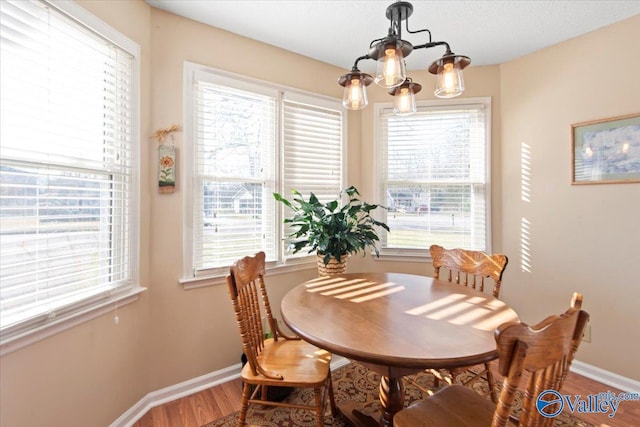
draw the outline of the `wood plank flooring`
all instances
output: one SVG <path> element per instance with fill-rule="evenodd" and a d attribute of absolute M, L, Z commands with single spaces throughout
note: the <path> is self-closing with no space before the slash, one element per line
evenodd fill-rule
<path fill-rule="evenodd" d="M 239 410 L 241 403 L 242 384 L 240 378 L 216 386 L 151 409 L 132 427 L 199 427 L 209 422 Z"/>
<path fill-rule="evenodd" d="M 239 410 L 241 398 L 241 381 L 237 379 L 151 409 L 148 413 L 135 423 L 132 427 L 199 427 L 209 422 Z M 581 414 L 579 417 L 600 427 L 625 427 L 640 426 L 640 401 L 627 401 L 621 403 L 615 417 L 609 419 L 606 414 Z M 562 394 L 579 395 L 583 396 L 610 391 L 618 394 L 618 390 L 574 373 L 570 373 L 562 390 Z"/>
<path fill-rule="evenodd" d="M 627 401 L 621 403 L 614 417 L 610 418 L 605 414 L 573 414 L 577 417 L 600 427 L 640 427 L 640 401 Z M 583 376 L 570 372 L 561 390 L 561 394 L 575 396 L 579 395 L 584 399 L 589 395 L 610 391 L 617 394 L 621 391 Z M 497 369 L 492 369 L 497 379 L 503 379 L 496 373 Z M 565 412 L 570 412 L 565 406 Z M 523 377 L 523 381 L 527 379 Z"/>

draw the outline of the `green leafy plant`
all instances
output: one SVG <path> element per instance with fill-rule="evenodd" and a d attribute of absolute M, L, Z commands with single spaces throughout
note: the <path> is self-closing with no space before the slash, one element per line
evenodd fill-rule
<path fill-rule="evenodd" d="M 389 231 L 387 224 L 376 220 L 370 213 L 377 208 L 388 209 L 380 205 L 363 202 L 357 198 L 361 195 L 353 185 L 341 192 L 339 200 L 335 200 L 322 204 L 312 192 L 306 201 L 302 194 L 294 189 L 292 201 L 288 200 L 279 194 L 274 192 L 274 198 L 288 207 L 293 211 L 293 217 L 285 219 L 284 223 L 290 225 L 295 231 L 288 236 L 294 240 L 293 247 L 293 254 L 305 248 L 309 248 L 308 253 L 315 251 L 323 257 L 324 264 L 327 265 L 333 256 L 339 263 L 343 257 L 371 247 L 379 258 L 379 251 L 375 244 L 380 240 L 376 229 L 380 227 Z M 345 204 L 341 203 L 343 193 L 349 198 Z"/>

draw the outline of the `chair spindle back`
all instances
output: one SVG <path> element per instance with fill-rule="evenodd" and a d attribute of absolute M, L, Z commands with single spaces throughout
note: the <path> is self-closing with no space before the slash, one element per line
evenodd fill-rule
<path fill-rule="evenodd" d="M 564 314 L 551 316 L 536 325 L 531 327 L 521 323 L 505 323 L 496 330 L 496 339 L 499 356 L 499 372 L 505 377 L 498 403 L 493 418 L 492 426 L 499 427 L 506 426 L 510 417 L 512 405 L 523 374 L 528 372 L 529 378 L 524 388 L 521 412 L 518 425 L 522 427 L 541 426 L 551 426 L 553 418 L 543 416 L 536 408 L 536 401 L 539 395 L 546 390 L 560 391 L 581 340 L 589 315 L 581 309 L 582 296 L 576 292 L 572 301 L 572 306 Z M 546 410 L 553 412 L 556 403 L 549 406 Z"/>
<path fill-rule="evenodd" d="M 499 298 L 502 276 L 508 262 L 507 256 L 502 254 L 494 254 L 490 255 L 484 252 L 468 250 L 458 248 L 452 249 L 446 249 L 438 245 L 431 245 L 430 252 L 434 269 L 434 278 L 442 280 L 441 273 L 441 268 L 443 267 L 448 270 L 448 281 L 463 285 L 484 292 L 485 282 L 485 278 L 491 278 L 493 282 L 492 296 Z"/>
<path fill-rule="evenodd" d="M 258 289 L 260 289 L 262 304 L 274 340 L 277 340 L 277 329 L 272 314 L 264 281 L 265 265 L 265 252 L 258 252 L 255 257 L 245 257 L 235 263 L 230 269 L 230 274 L 227 278 L 227 284 L 237 322 L 240 332 L 243 349 L 254 375 L 261 371 L 257 359 L 264 348 L 265 334 L 262 321 L 262 312 Z"/>

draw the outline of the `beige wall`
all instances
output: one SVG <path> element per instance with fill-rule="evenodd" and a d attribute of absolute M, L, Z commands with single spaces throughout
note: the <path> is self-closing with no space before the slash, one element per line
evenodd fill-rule
<path fill-rule="evenodd" d="M 640 263 L 640 184 L 620 184 L 571 186 L 571 124 L 640 111 L 640 59 L 638 43 L 640 39 L 640 14 L 630 19 L 500 66 L 502 93 L 502 140 L 503 248 L 511 260 L 505 275 L 502 297 L 512 305 L 525 321 L 532 322 L 567 306 L 573 290 L 584 293 L 585 308 L 591 314 L 592 342 L 582 344 L 576 359 L 640 381 L 640 368 L 635 355 L 640 352 L 637 327 L 640 322 L 640 287 L 635 269 Z M 523 220 L 528 222 L 528 233 L 523 230 Z M 523 148 L 528 152 L 523 165 Z M 523 183 L 526 190 L 524 202 L 522 191 Z M 523 170 L 529 170 L 529 176 L 523 176 Z"/>
<path fill-rule="evenodd" d="M 111 313 L 0 358 L 0 424 L 4 427 L 40 425 L 53 426 L 107 426 L 149 392 L 239 363 L 240 345 L 225 287 L 215 286 L 185 291 L 180 284 L 182 252 L 182 189 L 179 181 L 176 193 L 159 195 L 156 186 L 157 145 L 147 137 L 155 130 L 173 123 L 182 124 L 182 67 L 185 60 L 336 97 L 342 96 L 335 80 L 344 70 L 150 8 L 142 0 L 117 1 L 82 1 L 78 3 L 142 45 L 142 121 L 141 282 L 149 288 L 138 301 L 119 310 L 120 323 L 115 325 Z M 604 90 L 603 65 L 615 54 L 634 52 L 640 21 L 635 19 L 501 66 L 471 67 L 465 73 L 468 90 L 464 97 L 491 96 L 493 104 L 493 248 L 508 253 L 512 260 L 505 279 L 504 296 L 528 320 L 536 320 L 544 314 L 564 308 L 573 289 L 581 289 L 593 318 L 593 343 L 582 348 L 577 358 L 605 369 L 638 379 L 638 371 L 629 363 L 638 346 L 618 339 L 625 331 L 632 336 L 631 325 L 638 323 L 639 287 L 625 286 L 622 271 L 639 260 L 637 214 L 639 202 L 638 185 L 569 187 L 569 123 L 625 113 L 638 109 L 639 89 L 633 70 L 640 69 L 637 54 L 624 56 L 627 66 Z M 349 112 L 348 183 L 358 186 L 367 198 L 372 194 L 373 112 L 371 107 L 362 113 Z M 430 274 L 430 267 L 422 263 L 395 263 L 355 257 L 349 270 L 385 270 Z M 520 143 L 532 145 L 532 202 L 525 204 L 520 200 Z M 300 273 L 270 276 L 270 294 L 275 308 L 288 288 L 316 274 L 312 269 Z M 520 219 L 525 215 L 532 223 L 531 245 L 532 273 L 520 271 Z M 424 86 L 422 98 L 431 98 L 433 79 L 424 71 L 412 76 Z M 386 102 L 390 98 L 381 90 L 371 90 L 371 102 Z M 179 133 L 175 143 L 181 151 L 183 138 Z M 607 248 L 604 256 L 593 257 L 600 248 Z M 554 64 L 547 72 L 540 64 Z M 563 56 L 574 58 L 575 66 Z M 563 87 L 552 86 L 557 80 Z"/>
<path fill-rule="evenodd" d="M 169 385 L 235 364 L 240 362 L 241 348 L 238 333 L 225 286 L 216 286 L 185 291 L 178 282 L 182 271 L 182 206 L 184 193 L 179 183 L 176 193 L 159 195 L 153 190 L 151 197 L 152 227 L 151 250 L 151 316 L 153 322 L 149 368 L 153 373 L 150 384 L 152 390 Z M 153 9 L 151 15 L 152 60 L 151 65 L 151 104 L 152 128 L 161 128 L 173 123 L 182 124 L 183 62 L 189 61 L 308 91 L 313 91 L 335 97 L 341 97 L 340 87 L 335 82 L 341 70 L 326 64 L 161 11 Z M 272 305 L 278 308 L 281 296 L 293 285 L 313 276 L 312 270 L 296 274 L 270 276 Z M 182 133 L 176 139 L 178 150 L 182 148 Z"/>

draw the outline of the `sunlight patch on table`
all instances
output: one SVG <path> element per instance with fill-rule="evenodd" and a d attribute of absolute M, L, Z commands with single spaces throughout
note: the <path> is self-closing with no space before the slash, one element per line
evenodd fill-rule
<path fill-rule="evenodd" d="M 470 304 L 465 301 L 461 301 L 456 304 L 441 308 L 440 310 L 436 311 L 424 316 L 430 319 L 437 320 L 448 320 L 455 324 L 454 320 L 461 317 L 464 314 L 470 312 L 477 312 L 486 313 L 490 310 L 482 306 L 478 306 L 477 304 Z"/>
<path fill-rule="evenodd" d="M 405 290 L 405 287 L 401 285 L 397 285 L 396 287 L 391 288 L 378 292 L 353 299 L 350 301 L 358 303 L 365 302 L 373 299 L 382 297 L 396 293 Z"/>
<path fill-rule="evenodd" d="M 451 295 L 444 298 L 439 299 L 430 303 L 405 311 L 405 313 L 412 315 L 423 315 L 436 310 L 440 309 L 441 307 L 456 304 L 466 296 L 462 295 Z"/>
<path fill-rule="evenodd" d="M 491 312 L 491 314 L 487 316 L 485 320 L 477 322 L 474 326 L 475 329 L 483 330 L 488 331 L 492 331 L 502 324 L 506 322 L 512 321 L 516 321 L 513 317 L 513 313 L 505 307 L 502 307 L 500 310 Z"/>
<path fill-rule="evenodd" d="M 383 290 L 398 286 L 396 283 L 391 282 L 387 282 L 373 286 L 369 286 L 346 293 L 334 296 L 337 298 L 342 299 L 351 299 L 357 297 L 374 292 L 379 290 Z M 375 283 L 374 281 L 370 283 Z"/>
<path fill-rule="evenodd" d="M 367 281 L 360 281 L 358 282 L 354 282 L 350 285 L 341 285 L 338 287 L 332 287 L 333 289 L 329 288 L 320 292 L 323 296 L 324 295 L 330 296 L 353 291 L 367 287 L 368 287 L 377 282 Z"/>

